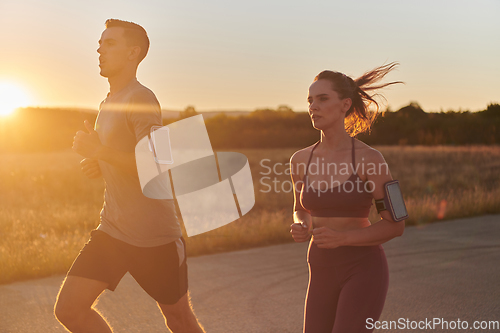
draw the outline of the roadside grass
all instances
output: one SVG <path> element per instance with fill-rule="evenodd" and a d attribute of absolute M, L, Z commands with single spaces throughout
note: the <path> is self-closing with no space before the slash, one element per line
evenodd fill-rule
<path fill-rule="evenodd" d="M 87 180 L 79 170 L 80 157 L 70 151 L 21 154 L 0 154 L 0 283 L 65 273 L 88 238 L 90 231 L 98 226 L 103 197 L 103 180 Z M 441 220 L 480 215 L 500 213 L 500 146 L 463 146 L 455 147 L 441 146 L 429 147 L 390 146 L 377 148 L 382 152 L 391 169 L 392 177 L 400 180 L 410 217 L 406 225 L 423 225 Z M 246 155 L 250 161 L 256 196 L 256 205 L 249 213 L 240 219 L 216 230 L 187 239 L 188 255 L 193 256 L 293 241 L 288 233 L 292 215 L 293 196 L 287 164 L 295 149 L 247 149 L 238 151 Z M 380 219 L 373 208 L 369 218 L 373 223 Z"/>

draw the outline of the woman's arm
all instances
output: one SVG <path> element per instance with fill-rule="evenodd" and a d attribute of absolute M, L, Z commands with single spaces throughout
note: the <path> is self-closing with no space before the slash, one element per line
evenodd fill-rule
<path fill-rule="evenodd" d="M 297 154 L 301 152 L 297 152 L 291 157 L 290 164 L 290 172 L 293 184 L 294 196 L 294 206 L 293 223 L 290 232 L 292 236 L 296 242 L 304 242 L 309 240 L 310 238 L 312 226 L 312 219 L 309 211 L 304 208 L 301 204 L 300 199 L 300 194 L 302 190 L 303 185 L 301 176 L 299 170 L 299 164 Z"/>
<path fill-rule="evenodd" d="M 343 231 L 337 231 L 324 227 L 313 229 L 313 239 L 319 248 L 334 248 L 340 246 L 369 246 L 382 244 L 398 236 L 402 236 L 405 226 L 404 221 L 398 222 L 394 222 L 382 219 L 368 227 L 353 230 Z"/>
<path fill-rule="evenodd" d="M 380 211 L 381 220 L 368 227 L 353 230 L 341 231 L 336 231 L 325 227 L 319 228 L 313 230 L 313 241 L 321 248 L 334 248 L 340 246 L 364 246 L 379 245 L 403 234 L 405 226 L 405 221 L 394 222 L 388 211 Z M 374 149 L 365 155 L 365 163 L 374 163 L 378 172 L 374 174 L 367 173 L 367 182 L 372 185 L 371 191 L 374 199 L 381 199 L 385 196 L 384 184 L 392 179 L 389 169 L 381 153 Z"/>

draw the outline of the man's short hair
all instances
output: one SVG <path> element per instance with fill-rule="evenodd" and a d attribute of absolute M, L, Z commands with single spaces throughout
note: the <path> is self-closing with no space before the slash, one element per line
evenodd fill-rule
<path fill-rule="evenodd" d="M 141 50 L 138 59 L 140 63 L 145 57 L 148 51 L 150 42 L 147 33 L 143 27 L 135 23 L 121 20 L 117 19 L 108 19 L 105 23 L 106 28 L 116 27 L 120 27 L 124 28 L 124 36 L 126 40 L 128 46 L 139 46 Z"/>

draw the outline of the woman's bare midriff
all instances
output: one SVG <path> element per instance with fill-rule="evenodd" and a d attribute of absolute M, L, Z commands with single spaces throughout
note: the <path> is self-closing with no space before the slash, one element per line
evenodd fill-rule
<path fill-rule="evenodd" d="M 339 231 L 343 231 L 361 229 L 370 226 L 371 224 L 368 218 L 350 217 L 312 217 L 313 228 L 327 227 L 333 230 Z"/>

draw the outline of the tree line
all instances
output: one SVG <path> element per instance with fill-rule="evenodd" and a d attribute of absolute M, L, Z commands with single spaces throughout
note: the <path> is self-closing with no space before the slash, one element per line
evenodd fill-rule
<path fill-rule="evenodd" d="M 426 112 L 416 103 L 412 103 L 396 111 L 387 111 L 377 118 L 370 133 L 359 134 L 357 138 L 371 145 L 437 145 L 500 144 L 500 104 L 490 103 L 485 110 L 477 112 L 461 111 L 452 111 L 431 113 Z M 239 116 L 228 116 L 222 113 L 204 119 L 213 149 L 306 147 L 319 140 L 319 131 L 313 128 L 307 112 L 295 112 L 285 106 L 281 106 L 276 109 L 261 109 Z M 0 152 L 22 152 L 49 151 L 67 149 L 71 147 L 74 134 L 79 130 L 84 130 L 83 123 L 84 119 L 94 124 L 97 113 L 93 112 L 45 108 L 20 108 L 10 117 L 0 118 Z M 188 107 L 175 118 L 164 119 L 164 125 L 188 117 L 199 114 L 194 107 Z"/>
<path fill-rule="evenodd" d="M 451 111 L 435 113 L 425 113 L 417 103 L 411 103 L 395 112 L 387 111 L 377 118 L 373 125 L 370 133 L 359 134 L 357 138 L 370 145 L 437 145 L 500 144 L 500 104 L 489 104 L 486 110 L 477 112 L 461 111 Z M 263 148 L 304 147 L 315 143 L 319 138 L 319 131 L 313 128 L 308 113 L 289 110 L 273 110 L 267 109 L 255 111 L 246 116 L 234 117 L 228 117 L 222 114 L 216 117 L 206 119 L 205 123 L 213 146 L 217 148 Z"/>

